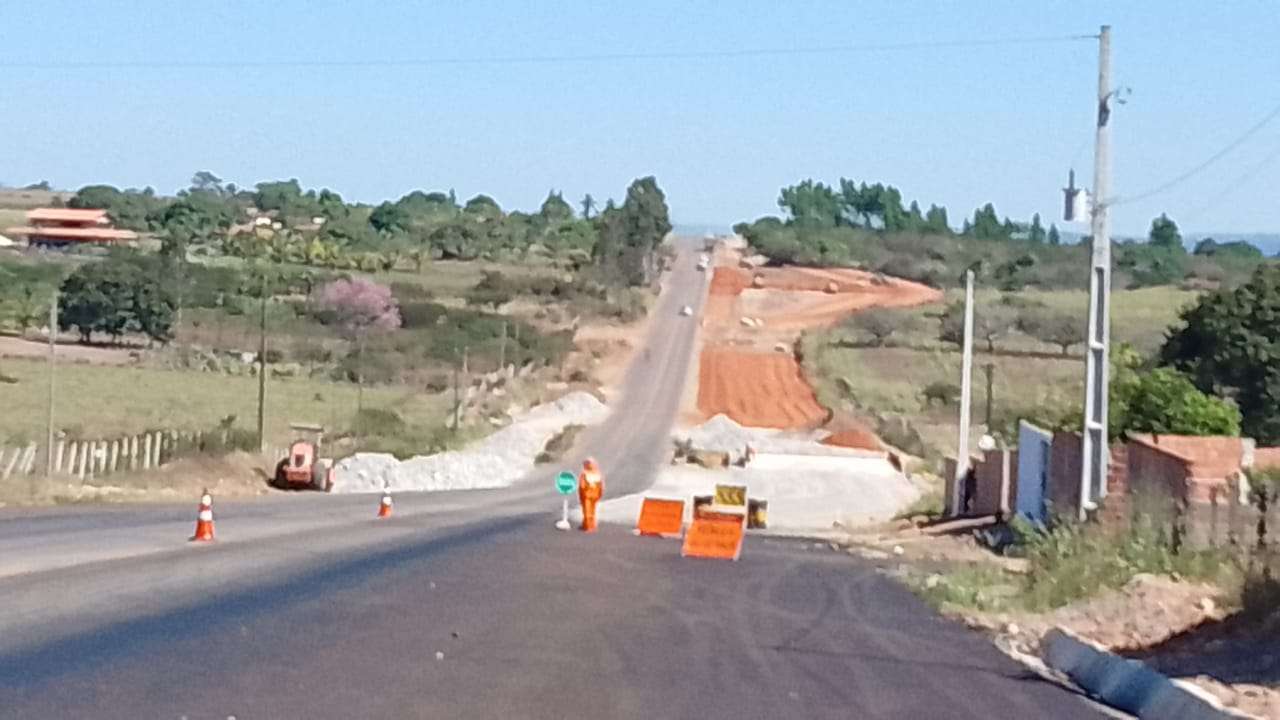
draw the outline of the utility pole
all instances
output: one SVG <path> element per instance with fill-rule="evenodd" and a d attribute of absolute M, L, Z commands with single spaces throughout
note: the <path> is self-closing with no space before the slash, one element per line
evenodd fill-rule
<path fill-rule="evenodd" d="M 499 370 L 505 370 L 506 364 L 505 360 L 506 356 L 507 334 L 508 336 L 507 324 L 504 320 L 502 327 L 500 349 L 500 357 Z"/>
<path fill-rule="evenodd" d="M 48 325 L 49 353 L 49 360 L 48 365 L 49 379 L 47 413 L 46 453 L 45 478 L 51 477 L 54 469 L 54 436 L 55 384 L 56 350 L 58 306 L 59 296 L 56 288 L 52 294 Z"/>
<path fill-rule="evenodd" d="M 1108 416 L 1110 321 L 1111 259 L 1108 210 L 1110 190 L 1110 120 L 1112 92 L 1110 88 L 1110 26 L 1103 25 L 1099 37 L 1099 57 L 1093 200 L 1091 222 L 1092 244 L 1085 397 L 1085 413 L 1082 442 L 1079 515 L 1081 520 L 1087 519 L 1089 509 L 1096 508 L 1096 500 L 1105 497 L 1109 457 L 1107 442 Z"/>
<path fill-rule="evenodd" d="M 956 463 L 956 475 L 954 479 L 950 507 L 952 516 L 957 515 L 962 511 L 962 496 L 964 480 L 969 470 L 970 459 L 969 450 L 971 387 L 973 344 L 973 332 L 974 276 L 972 270 L 968 270 L 965 277 L 966 287 L 962 365 L 960 410 L 958 444 Z"/>
<path fill-rule="evenodd" d="M 265 397 L 266 375 L 266 338 L 267 278 L 264 270 L 261 282 L 260 292 L 261 296 L 260 305 L 260 333 L 258 355 L 258 381 L 257 436 L 260 453 L 264 447 L 265 435 Z"/>
<path fill-rule="evenodd" d="M 989 435 L 991 431 L 991 422 L 993 411 L 993 385 L 994 363 L 988 362 L 983 365 L 986 381 L 986 395 L 984 424 Z"/>

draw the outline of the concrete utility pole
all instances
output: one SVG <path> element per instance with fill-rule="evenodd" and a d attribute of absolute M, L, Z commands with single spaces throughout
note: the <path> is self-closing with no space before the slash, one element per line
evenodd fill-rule
<path fill-rule="evenodd" d="M 56 288 L 52 294 L 49 316 L 48 334 L 49 344 L 49 361 L 48 365 L 49 377 L 46 443 L 46 457 L 45 476 L 50 477 L 54 470 L 54 441 L 55 379 L 58 303 L 59 297 Z"/>
<path fill-rule="evenodd" d="M 1110 176 L 1110 103 L 1112 96 L 1110 85 L 1110 26 L 1103 25 L 1099 37 L 1099 59 L 1093 200 L 1091 223 L 1092 247 L 1088 328 L 1084 426 L 1083 431 L 1079 514 L 1081 520 L 1087 519 L 1088 511 L 1096 506 L 1096 500 L 1105 497 L 1109 457 L 1107 441 L 1110 326 L 1111 258 L 1108 211 Z"/>
<path fill-rule="evenodd" d="M 258 353 L 258 381 L 257 434 L 258 447 L 260 452 L 264 449 L 265 435 L 265 398 L 266 376 L 266 351 L 267 347 L 266 338 L 267 281 L 265 271 L 261 280 L 260 322 L 260 339 Z"/>
<path fill-rule="evenodd" d="M 961 389 L 959 428 L 956 468 L 950 507 L 952 515 L 958 515 L 963 508 L 961 502 L 965 477 L 969 470 L 970 459 L 969 450 L 970 418 L 974 311 L 974 275 L 972 270 L 968 270 L 965 277 L 966 283 Z"/>

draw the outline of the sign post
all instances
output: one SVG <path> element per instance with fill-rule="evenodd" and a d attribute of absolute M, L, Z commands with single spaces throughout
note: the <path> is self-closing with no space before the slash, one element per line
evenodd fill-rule
<path fill-rule="evenodd" d="M 562 497 L 562 515 L 560 520 L 556 522 L 555 527 L 560 530 L 570 530 L 569 515 L 569 497 L 573 492 L 577 484 L 576 476 L 571 472 L 566 471 L 559 473 L 555 480 L 555 485 L 556 489 Z"/>

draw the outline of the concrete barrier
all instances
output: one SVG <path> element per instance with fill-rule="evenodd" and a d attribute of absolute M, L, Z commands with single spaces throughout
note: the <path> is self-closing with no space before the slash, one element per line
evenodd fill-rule
<path fill-rule="evenodd" d="M 1142 720 L 1217 720 L 1221 718 L 1246 718 L 1250 716 L 1228 710 L 1209 694 L 1191 685 L 1174 681 L 1137 660 L 1120 657 L 1096 644 L 1058 627 L 1046 634 L 1041 644 L 1045 663 L 1051 668 L 1063 673 L 1089 694 L 1110 706 L 1136 716 Z"/>

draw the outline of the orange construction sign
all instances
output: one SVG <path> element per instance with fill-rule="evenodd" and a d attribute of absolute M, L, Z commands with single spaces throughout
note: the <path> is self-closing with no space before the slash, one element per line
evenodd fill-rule
<path fill-rule="evenodd" d="M 684 501 L 677 499 L 665 499 L 649 497 L 644 497 L 638 522 L 637 528 L 639 535 L 647 535 L 671 537 L 679 537 L 683 527 Z"/>
<path fill-rule="evenodd" d="M 740 555 L 744 532 L 745 519 L 743 515 L 711 512 L 705 512 L 695 518 L 685 536 L 682 551 L 682 557 L 698 557 L 737 560 Z"/>

